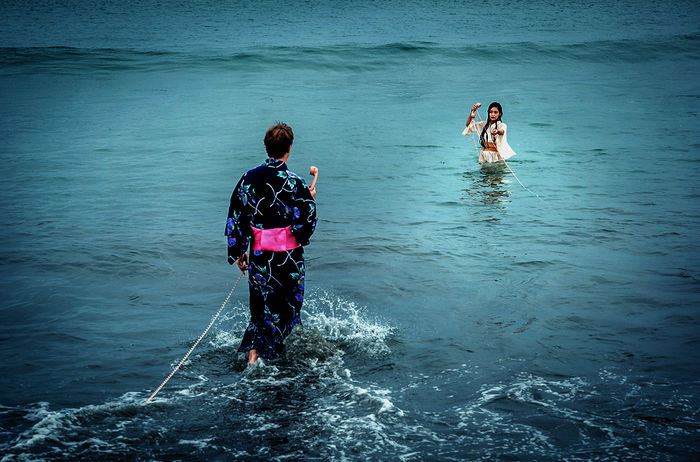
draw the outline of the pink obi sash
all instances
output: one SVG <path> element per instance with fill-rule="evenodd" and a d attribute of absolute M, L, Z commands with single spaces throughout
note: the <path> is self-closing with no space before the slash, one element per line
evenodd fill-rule
<path fill-rule="evenodd" d="M 251 227 L 254 233 L 252 245 L 252 250 L 282 251 L 291 250 L 300 247 L 295 237 L 292 233 L 290 227 L 266 229 L 259 229 L 252 226 Z"/>

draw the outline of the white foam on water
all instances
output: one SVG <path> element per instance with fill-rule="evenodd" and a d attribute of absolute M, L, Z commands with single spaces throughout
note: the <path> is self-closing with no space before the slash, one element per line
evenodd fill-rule
<path fill-rule="evenodd" d="M 315 292 L 306 302 L 303 316 L 304 328 L 297 328 L 287 340 L 286 360 L 259 361 L 245 369 L 238 383 L 219 387 L 212 393 L 227 402 L 246 404 L 245 433 L 255 435 L 263 429 L 268 432 L 282 431 L 281 421 L 291 420 L 296 434 L 303 435 L 305 445 L 312 448 L 323 457 L 339 460 L 351 459 L 358 451 L 365 454 L 383 454 L 387 451 L 396 454 L 411 454 L 410 448 L 401 442 L 404 411 L 395 405 L 391 390 L 353 379 L 355 375 L 345 364 L 344 357 L 349 354 L 372 358 L 392 352 L 387 343 L 393 333 L 392 328 L 378 321 L 368 320 L 365 311 L 352 302 L 334 296 L 328 292 Z M 303 404 L 289 408 L 286 402 L 277 407 L 255 394 L 269 392 L 276 397 L 276 390 L 285 390 L 285 398 L 300 400 Z M 215 345 L 220 346 L 237 346 L 236 337 L 219 331 Z M 255 411 L 257 398 L 266 401 L 262 411 Z M 275 460 L 284 460 L 285 456 L 271 457 Z M 355 449 L 348 449 L 349 442 Z"/>
<path fill-rule="evenodd" d="M 343 348 L 358 350 L 363 354 L 374 358 L 390 354 L 391 350 L 387 342 L 394 332 L 394 328 L 379 320 L 368 319 L 367 310 L 359 306 L 354 302 L 344 299 L 324 290 L 316 290 L 307 293 L 301 315 L 303 327 L 319 330 L 324 339 L 334 343 Z M 226 310 L 220 317 L 207 344 L 214 348 L 238 347 L 240 343 L 249 318 L 248 307 L 240 304 Z"/>
<path fill-rule="evenodd" d="M 214 348 L 234 347 L 238 348 L 243 337 L 236 334 L 238 333 L 226 330 L 217 330 L 209 342 L 209 345 Z"/>
<path fill-rule="evenodd" d="M 205 344 L 190 357 L 186 365 L 148 405 L 143 404 L 150 391 L 130 392 L 101 404 L 52 411 L 48 403 L 40 403 L 27 418 L 36 421 L 8 448 L 14 457 L 22 458 L 66 456 L 126 454 L 136 446 L 142 455 L 151 453 L 153 448 L 141 445 L 144 438 L 164 438 L 172 427 L 187 427 L 188 422 L 180 420 L 186 415 L 204 422 L 221 408 L 229 408 L 234 416 L 234 427 L 238 435 L 256 436 L 261 433 L 288 432 L 281 422 L 294 421 L 298 435 L 319 454 L 338 460 L 351 457 L 359 451 L 371 454 L 411 454 L 411 448 L 400 441 L 405 412 L 395 405 L 391 390 L 353 379 L 356 374 L 343 362 L 347 354 L 370 358 L 391 353 L 388 342 L 394 330 L 382 322 L 369 320 L 363 310 L 353 303 L 325 292 L 317 292 L 310 296 L 304 312 L 304 327 L 296 328 L 286 343 L 289 349 L 286 357 L 270 361 L 261 360 L 239 372 L 226 374 L 236 382 L 223 384 L 206 369 L 212 364 L 225 370 L 230 360 L 229 351 L 219 351 L 237 347 L 248 319 L 237 314 L 226 316 Z M 202 454 L 219 449 L 228 456 L 252 454 L 220 443 L 220 435 L 209 435 L 200 431 L 198 435 L 177 437 L 169 444 L 189 447 Z M 271 448 L 261 447 L 260 454 L 268 453 L 273 460 L 284 460 L 285 455 L 275 455 Z M 267 395 L 286 398 L 278 403 L 268 400 Z M 298 407 L 286 399 L 300 400 Z M 355 450 L 346 449 L 350 441 Z M 180 358 L 173 358 L 172 368 Z"/>
<path fill-rule="evenodd" d="M 10 453 L 21 460 L 32 460 L 48 458 L 63 458 L 74 452 L 78 454 L 89 450 L 102 455 L 127 451 L 130 443 L 119 437 L 126 427 L 137 425 L 143 425 L 154 422 L 149 418 L 144 419 L 139 410 L 142 406 L 144 394 L 129 391 L 117 399 L 97 405 L 88 405 L 77 408 L 67 408 L 54 411 L 49 409 L 49 403 L 41 402 L 24 417 L 28 420 L 37 421 L 29 429 L 23 432 L 7 450 L 8 454 L 3 460 L 10 460 Z M 92 424 L 99 428 L 100 434 L 95 434 Z M 84 434 L 84 438 L 71 439 L 80 434 Z"/>
<path fill-rule="evenodd" d="M 13 448 L 21 449 L 30 447 L 38 443 L 42 442 L 51 435 L 60 431 L 66 427 L 67 423 L 63 418 L 63 414 L 59 411 L 50 411 L 48 402 L 41 402 L 37 403 L 38 407 L 30 411 L 25 417 L 25 419 L 38 422 L 30 429 L 22 434 Z"/>
<path fill-rule="evenodd" d="M 202 449 L 206 448 L 210 446 L 209 443 L 215 439 L 213 438 L 203 438 L 205 439 L 193 440 L 188 440 L 182 439 L 177 443 L 183 445 L 193 446 L 197 448 Z"/>
<path fill-rule="evenodd" d="M 490 456 L 504 451 L 512 454 L 553 457 L 561 450 L 560 442 L 556 441 L 557 433 L 554 428 L 540 429 L 541 424 L 530 422 L 530 416 L 536 416 L 533 422 L 543 418 L 563 423 L 567 422 L 577 430 L 578 443 L 571 443 L 575 448 L 584 448 L 594 440 L 599 448 L 601 435 L 605 435 L 605 447 L 618 448 L 623 445 L 623 439 L 616 434 L 613 417 L 607 416 L 596 416 L 577 409 L 582 401 L 594 399 L 597 393 L 592 386 L 579 376 L 560 379 L 550 379 L 527 373 L 517 374 L 512 382 L 482 386 L 476 399 L 466 405 L 453 409 L 458 421 L 457 427 L 464 431 L 460 443 L 472 439 L 472 444 L 482 444 L 485 450 L 483 455 Z M 472 430 L 479 432 L 478 440 L 471 436 Z"/>
<path fill-rule="evenodd" d="M 328 291 L 321 290 L 313 292 L 303 307 L 305 325 L 319 329 L 327 340 L 340 343 L 341 347 L 357 349 L 367 356 L 374 358 L 388 355 L 392 352 L 386 341 L 394 334 L 394 328 L 379 320 L 369 320 L 365 309 L 360 307 L 355 303 L 336 296 Z"/>

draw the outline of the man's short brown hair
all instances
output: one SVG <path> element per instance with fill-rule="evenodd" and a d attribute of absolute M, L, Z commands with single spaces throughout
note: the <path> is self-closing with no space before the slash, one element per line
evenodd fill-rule
<path fill-rule="evenodd" d="M 264 140 L 264 142 L 268 156 L 276 159 L 282 158 L 289 150 L 292 144 L 294 137 L 291 127 L 283 123 L 277 123 L 277 124 L 269 128 L 266 133 Z"/>

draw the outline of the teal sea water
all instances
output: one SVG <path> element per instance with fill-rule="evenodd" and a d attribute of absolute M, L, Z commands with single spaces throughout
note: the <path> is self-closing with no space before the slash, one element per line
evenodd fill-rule
<path fill-rule="evenodd" d="M 93 2 L 33 0 L 0 4 L 0 347 L 0 461 L 17 460 L 692 460 L 700 442 L 700 368 L 695 354 L 700 346 L 700 136 L 700 6 L 695 2 L 593 2 L 573 6 L 537 0 L 530 2 L 335 1 L 321 2 Z M 279 119 L 293 126 L 296 136 L 289 167 L 308 178 L 309 165 L 318 166 L 318 228 L 307 250 L 307 292 L 302 317 L 305 325 L 288 340 L 288 356 L 247 368 L 236 350 L 247 322 L 247 288 L 241 283 L 215 325 L 187 362 L 148 406 L 142 405 L 207 326 L 239 275 L 226 261 L 224 229 L 229 197 L 240 174 L 264 161 L 264 130 Z M 515 155 L 506 166 L 480 167 L 474 140 L 461 134 L 470 104 L 500 101 Z"/>

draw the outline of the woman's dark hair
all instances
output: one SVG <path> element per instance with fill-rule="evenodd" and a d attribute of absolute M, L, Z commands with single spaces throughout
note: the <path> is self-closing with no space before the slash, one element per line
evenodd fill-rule
<path fill-rule="evenodd" d="M 498 109 L 499 113 L 499 117 L 494 123 L 496 129 L 498 129 L 498 123 L 501 119 L 503 112 L 501 105 L 497 102 L 493 102 L 488 106 L 487 117 L 487 122 L 484 126 L 480 135 L 480 142 L 483 148 L 487 146 L 486 135 L 487 131 L 491 123 L 491 121 L 488 115 L 490 111 L 494 107 Z"/>
<path fill-rule="evenodd" d="M 292 144 L 294 137 L 291 127 L 283 123 L 277 123 L 277 124 L 269 128 L 266 133 L 264 138 L 264 142 L 268 156 L 271 158 L 278 159 L 283 157 L 289 150 Z"/>

